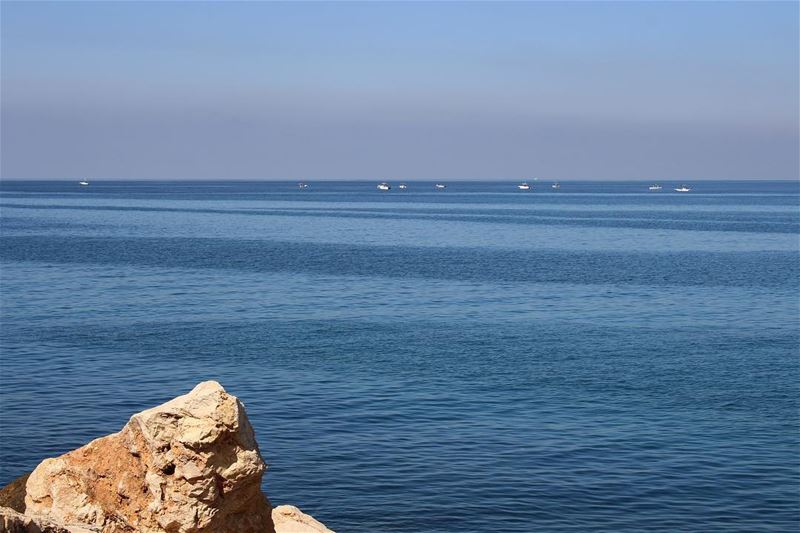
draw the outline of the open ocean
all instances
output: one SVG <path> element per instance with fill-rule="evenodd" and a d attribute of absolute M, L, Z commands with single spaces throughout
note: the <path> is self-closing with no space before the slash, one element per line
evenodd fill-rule
<path fill-rule="evenodd" d="M 435 192 L 432 183 L 410 182 L 408 191 L 379 192 L 368 182 L 312 182 L 309 191 L 279 182 L 93 182 L 87 188 L 70 181 L 0 183 L 2 294 L 0 337 L 0 485 L 33 469 L 39 462 L 121 428 L 131 414 L 189 391 L 199 380 L 216 379 L 244 402 L 269 468 L 263 486 L 274 504 L 293 503 L 339 532 L 796 531 L 800 528 L 800 332 L 800 187 L 797 182 L 691 182 L 692 192 L 647 191 L 647 182 L 563 182 L 559 192 L 538 181 L 531 192 L 518 191 L 513 183 L 449 182 L 447 191 Z"/>

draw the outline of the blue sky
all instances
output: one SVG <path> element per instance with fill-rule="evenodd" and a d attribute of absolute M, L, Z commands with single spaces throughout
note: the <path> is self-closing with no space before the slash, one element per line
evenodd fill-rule
<path fill-rule="evenodd" d="M 536 177 L 570 179 L 798 179 L 799 164 L 798 2 L 441 3 L 75 2 L 2 2 L 2 117 L 0 174 L 5 178 L 174 178 L 367 179 L 461 178 L 512 179 Z"/>

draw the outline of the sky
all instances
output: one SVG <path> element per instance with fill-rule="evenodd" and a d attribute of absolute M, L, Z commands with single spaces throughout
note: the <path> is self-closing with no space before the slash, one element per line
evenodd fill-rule
<path fill-rule="evenodd" d="M 0 9 L 0 177 L 7 179 L 422 179 L 800 179 L 799 2 L 344 2 L 1 2 Z"/>

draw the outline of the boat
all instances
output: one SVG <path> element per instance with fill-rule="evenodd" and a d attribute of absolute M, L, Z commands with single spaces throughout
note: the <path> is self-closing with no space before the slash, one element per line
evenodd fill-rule
<path fill-rule="evenodd" d="M 677 192 L 690 192 L 691 190 L 691 188 L 690 188 L 685 185 L 681 185 L 680 187 L 673 189 Z"/>
<path fill-rule="evenodd" d="M 407 189 L 407 185 L 404 183 L 400 183 L 398 187 L 399 189 L 403 190 Z"/>
<path fill-rule="evenodd" d="M 651 191 L 658 191 L 662 190 L 662 187 L 658 184 L 654 184 L 648 187 L 650 188 L 647 188 Z"/>
<path fill-rule="evenodd" d="M 560 189 L 560 183 L 556 182 L 551 185 L 551 187 L 554 189 Z"/>
<path fill-rule="evenodd" d="M 88 186 L 89 184 L 90 183 L 86 180 L 81 180 L 80 182 L 79 180 L 79 185 L 84 186 Z"/>
<path fill-rule="evenodd" d="M 387 191 L 391 189 L 391 187 L 388 183 L 384 182 L 382 182 L 377 185 L 377 189 L 383 191 Z"/>
<path fill-rule="evenodd" d="M 530 186 L 527 182 L 522 182 L 522 183 L 517 185 L 518 189 L 523 190 L 530 190 L 531 187 Z"/>
<path fill-rule="evenodd" d="M 309 185 L 308 184 L 304 182 L 300 182 L 299 184 L 298 182 L 298 188 L 301 189 L 308 189 Z"/>
<path fill-rule="evenodd" d="M 438 183 L 434 185 L 437 190 L 442 190 L 446 189 L 446 185 L 445 184 Z"/>

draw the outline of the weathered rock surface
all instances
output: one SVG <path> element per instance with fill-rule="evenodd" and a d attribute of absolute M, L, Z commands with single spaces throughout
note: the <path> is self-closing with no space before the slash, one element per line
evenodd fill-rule
<path fill-rule="evenodd" d="M 70 525 L 60 524 L 44 518 L 26 515 L 6 507 L 0 507 L 0 532 L 5 533 L 96 533 L 100 531 L 99 529 L 81 526 L 82 525 Z"/>
<path fill-rule="evenodd" d="M 270 533 L 274 531 L 270 504 L 259 488 L 266 466 L 259 452 L 252 427 L 246 417 L 243 405 L 214 381 L 198 384 L 190 393 L 133 416 L 120 432 L 95 440 L 83 447 L 57 458 L 44 460 L 31 474 L 26 484 L 25 515 L 41 516 L 58 523 L 78 523 L 98 527 L 105 533 L 139 532 L 146 533 Z"/>
<path fill-rule="evenodd" d="M 5 487 L 0 490 L 0 508 L 9 508 L 23 513 L 25 509 L 25 487 L 29 474 L 26 474 L 14 480 Z"/>
<path fill-rule="evenodd" d="M 68 524 L 58 523 L 46 518 L 27 515 L 10 508 L 0 506 L 0 533 L 101 533 L 101 528 L 77 524 Z M 276 533 L 334 533 L 312 517 L 303 513 L 296 507 L 288 505 L 281 505 L 273 509 L 272 514 Z"/>
<path fill-rule="evenodd" d="M 334 533 L 314 518 L 301 512 L 298 508 L 290 505 L 281 505 L 274 508 L 272 512 L 272 516 L 276 531 L 279 533 Z"/>
<path fill-rule="evenodd" d="M 45 460 L 33 473 L 19 478 L 0 490 L 0 533 L 272 533 L 333 533 L 321 523 L 292 506 L 280 506 L 271 510 L 269 502 L 260 491 L 261 476 L 266 468 L 258 450 L 254 435 L 241 403 L 214 381 L 199 384 L 193 391 L 163 405 L 134 415 L 120 433 L 98 439 L 79 449 L 54 459 Z"/>

